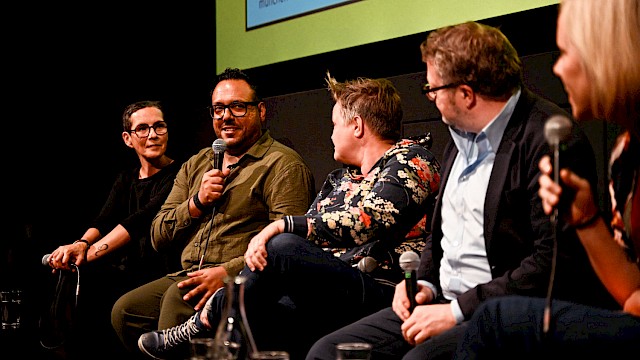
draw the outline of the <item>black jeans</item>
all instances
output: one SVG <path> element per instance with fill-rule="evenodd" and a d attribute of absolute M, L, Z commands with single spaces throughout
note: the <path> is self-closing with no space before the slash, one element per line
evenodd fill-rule
<path fill-rule="evenodd" d="M 246 307 L 247 317 L 258 348 L 264 350 L 287 350 L 293 359 L 302 359 L 312 344 L 322 336 L 387 306 L 391 303 L 395 289 L 393 286 L 383 285 L 367 274 L 363 273 L 306 239 L 290 233 L 274 236 L 267 244 L 267 265 L 263 271 L 252 271 L 246 266 L 240 274 L 246 277 L 244 302 Z M 209 319 L 212 324 L 217 324 L 224 300 L 224 291 L 216 293 Z"/>
<path fill-rule="evenodd" d="M 346 342 L 365 342 L 373 344 L 371 360 L 394 359 L 417 360 L 450 359 L 455 350 L 457 342 L 464 332 L 467 323 L 458 324 L 451 329 L 429 339 L 415 347 L 412 346 L 404 340 L 401 330 L 402 320 L 393 312 L 390 306 L 325 336 L 315 343 L 308 353 L 307 360 L 330 360 L 335 359 L 335 344 Z"/>

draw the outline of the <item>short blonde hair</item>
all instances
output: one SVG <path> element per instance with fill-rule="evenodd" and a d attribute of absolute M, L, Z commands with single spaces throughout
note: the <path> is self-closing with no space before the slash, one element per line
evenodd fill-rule
<path fill-rule="evenodd" d="M 340 104 L 343 117 L 348 124 L 358 114 L 367 124 L 369 128 L 381 138 L 397 141 L 400 137 L 403 114 L 400 95 L 391 81 L 382 78 L 378 79 L 362 78 L 343 82 L 339 82 L 327 72 L 326 77 L 328 88 L 334 101 Z"/>
<path fill-rule="evenodd" d="M 576 48 L 591 84 L 590 100 L 593 114 L 598 118 L 617 123 L 639 135 L 638 122 L 640 99 L 640 0 L 561 0 L 558 22 L 562 24 L 570 43 Z"/>

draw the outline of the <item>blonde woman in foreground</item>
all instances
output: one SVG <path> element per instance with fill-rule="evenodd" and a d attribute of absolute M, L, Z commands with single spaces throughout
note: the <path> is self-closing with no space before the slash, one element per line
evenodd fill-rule
<path fill-rule="evenodd" d="M 510 297 L 488 301 L 476 311 L 462 341 L 458 345 L 456 359 L 541 358 L 548 355 L 594 358 L 605 356 L 609 358 L 638 358 L 640 347 L 640 91 L 640 0 L 565 0 L 561 2 L 557 28 L 557 41 L 561 54 L 552 70 L 561 79 L 568 94 L 574 117 L 578 120 L 602 119 L 620 126 L 621 131 L 610 154 L 609 169 L 609 192 L 611 196 L 611 214 L 600 212 L 587 181 L 566 169 L 560 170 L 560 178 L 565 187 L 575 191 L 575 196 L 567 207 L 560 210 L 560 215 L 575 228 L 594 269 L 607 289 L 620 305 L 620 310 L 614 311 L 553 300 L 548 330 L 543 332 L 543 316 L 546 304 L 545 299 Z M 552 180 L 552 166 L 548 156 L 539 162 L 541 172 L 539 193 L 545 212 L 550 214 L 558 204 L 563 188 Z"/>

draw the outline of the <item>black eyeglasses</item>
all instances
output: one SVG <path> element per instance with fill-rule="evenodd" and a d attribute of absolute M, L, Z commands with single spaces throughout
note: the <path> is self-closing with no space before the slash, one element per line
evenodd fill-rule
<path fill-rule="evenodd" d="M 235 101 L 228 105 L 223 105 L 219 104 L 213 105 L 209 107 L 209 111 L 212 118 L 218 120 L 223 118 L 226 109 L 229 109 L 231 113 L 234 117 L 242 117 L 246 115 L 247 111 L 247 107 L 250 105 L 257 106 L 261 101 L 245 102 Z"/>
<path fill-rule="evenodd" d="M 166 134 L 168 130 L 166 122 L 158 122 L 151 126 L 146 124 L 142 124 L 138 125 L 135 129 L 129 131 L 130 133 L 134 133 L 140 138 L 145 138 L 149 136 L 151 127 L 155 131 L 156 135 L 162 135 Z"/>
<path fill-rule="evenodd" d="M 436 97 L 436 91 L 440 90 L 445 89 L 456 87 L 462 84 L 463 83 L 457 82 L 453 82 L 455 83 L 450 83 L 445 85 L 433 88 L 428 83 L 423 85 L 421 91 L 422 94 L 427 96 L 429 100 L 434 101 Z"/>

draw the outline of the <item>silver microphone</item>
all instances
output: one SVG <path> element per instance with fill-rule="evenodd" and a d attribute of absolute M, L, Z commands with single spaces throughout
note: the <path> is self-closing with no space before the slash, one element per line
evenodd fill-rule
<path fill-rule="evenodd" d="M 544 126 L 544 136 L 552 150 L 553 154 L 553 164 L 554 182 L 560 185 L 560 144 L 568 139 L 572 129 L 572 122 L 566 116 L 560 115 L 552 115 L 546 122 Z M 551 313 L 553 286 L 555 276 L 555 272 L 557 257 L 557 237 L 558 205 L 553 210 L 550 217 L 553 233 L 553 252 L 550 273 L 550 278 L 548 286 L 543 317 L 543 334 L 546 335 L 549 331 L 551 319 Z"/>
<path fill-rule="evenodd" d="M 572 127 L 572 123 L 566 116 L 560 115 L 552 115 L 546 122 L 544 128 L 544 136 L 552 150 L 553 154 L 553 162 L 554 182 L 560 183 L 559 175 L 560 167 L 560 144 L 568 138 L 571 133 Z M 557 207 L 552 216 L 552 221 L 555 225 L 557 221 Z"/>
<path fill-rule="evenodd" d="M 378 266 L 379 265 L 376 259 L 370 256 L 366 256 L 361 259 L 360 260 L 357 264 L 358 269 L 362 272 L 365 273 L 370 273 L 374 271 Z"/>
<path fill-rule="evenodd" d="M 415 297 L 417 293 L 417 284 L 416 271 L 419 267 L 420 263 L 420 257 L 416 252 L 412 251 L 406 251 L 400 256 L 399 261 L 399 265 L 404 272 L 405 284 L 408 300 L 409 298 L 410 304 L 409 311 L 412 312 L 416 306 L 416 302 Z"/>
<path fill-rule="evenodd" d="M 217 139 L 213 142 L 212 147 L 214 154 L 213 161 L 213 165 L 215 169 L 222 170 L 224 154 L 225 150 L 226 152 L 227 145 L 225 141 L 221 139 Z"/>

